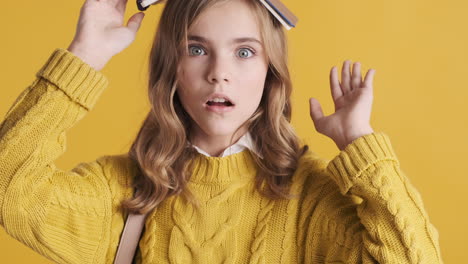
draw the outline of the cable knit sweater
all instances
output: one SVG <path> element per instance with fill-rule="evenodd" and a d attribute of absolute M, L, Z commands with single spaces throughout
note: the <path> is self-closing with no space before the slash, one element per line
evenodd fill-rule
<path fill-rule="evenodd" d="M 388 136 L 381 131 L 357 138 L 331 161 L 320 159 L 315 152 L 309 150 L 301 159 L 294 175 L 291 190 L 299 197 L 291 200 L 269 200 L 255 191 L 253 179 L 258 168 L 249 149 L 222 157 L 210 157 L 199 153 L 189 186 L 202 202 L 201 208 L 197 211 L 178 197 L 170 197 L 148 216 L 136 256 L 136 263 L 393 263 L 442 263 L 438 241 L 438 232 L 430 222 L 419 193 L 401 170 Z M 11 236 L 42 255 L 58 263 L 113 263 L 126 217 L 118 208 L 121 201 L 132 196 L 131 182 L 137 168 L 126 155 L 110 155 L 99 157 L 94 161 L 81 163 L 68 172 L 57 168 L 53 162 L 65 151 L 65 133 L 91 110 L 108 84 L 106 77 L 66 50 L 55 49 L 45 64 L 36 75 L 37 79 L 19 96 L 7 113 L 0 127 L 0 223 Z"/>

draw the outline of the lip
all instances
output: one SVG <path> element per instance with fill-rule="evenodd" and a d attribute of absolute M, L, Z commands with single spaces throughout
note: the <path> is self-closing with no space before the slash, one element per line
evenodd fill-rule
<path fill-rule="evenodd" d="M 235 107 L 235 105 L 231 106 L 211 106 L 206 103 L 203 105 L 206 110 L 217 113 L 225 113 L 233 111 Z"/>
<path fill-rule="evenodd" d="M 237 103 L 233 101 L 230 97 L 225 94 L 221 93 L 214 93 L 210 94 L 208 98 L 205 100 L 205 104 L 209 101 L 215 98 L 224 98 L 228 100 L 235 106 L 236 104 Z"/>

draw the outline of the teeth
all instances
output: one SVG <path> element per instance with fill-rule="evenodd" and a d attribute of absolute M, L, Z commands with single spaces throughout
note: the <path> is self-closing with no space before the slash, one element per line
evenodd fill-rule
<path fill-rule="evenodd" d="M 223 103 L 228 101 L 223 98 L 213 98 L 215 99 L 209 101 L 214 102 Z"/>

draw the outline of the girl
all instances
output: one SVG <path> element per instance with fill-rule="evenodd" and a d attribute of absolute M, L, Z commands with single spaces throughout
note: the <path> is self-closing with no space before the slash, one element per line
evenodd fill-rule
<path fill-rule="evenodd" d="M 132 43 L 143 19 L 143 13 L 138 13 L 122 26 L 127 0 L 87 0 L 82 8 L 75 37 L 68 49 L 56 49 L 38 73 L 35 82 L 20 95 L 8 112 L 0 128 L 0 223 L 10 235 L 53 261 L 60 263 L 113 263 L 125 220 L 129 213 L 148 214 L 135 259 L 135 263 L 442 263 L 436 230 L 430 222 L 419 194 L 401 170 L 388 136 L 381 132 L 374 132 L 370 124 L 374 70 L 370 70 L 362 81 L 359 63 L 355 63 L 351 74 L 350 60 L 343 63 L 341 83 L 334 66 L 329 77 L 336 113 L 324 117 L 319 103 L 311 98 L 311 118 L 317 131 L 331 138 L 341 151 L 332 161 L 326 161 L 302 144 L 290 124 L 292 86 L 287 66 L 287 44 L 284 29 L 260 2 L 255 0 L 170 0 L 166 3 L 150 55 L 148 88 L 151 108 L 128 154 L 100 157 L 93 162 L 81 163 L 70 171 L 59 170 L 53 163 L 65 150 L 65 132 L 91 111 L 109 82 L 100 71 L 112 57 Z"/>

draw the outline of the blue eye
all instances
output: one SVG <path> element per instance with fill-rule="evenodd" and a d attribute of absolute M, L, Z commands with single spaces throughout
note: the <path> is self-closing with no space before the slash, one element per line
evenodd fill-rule
<path fill-rule="evenodd" d="M 197 45 L 191 45 L 188 47 L 189 51 L 189 55 L 194 56 L 204 55 L 205 53 L 204 49 Z M 241 48 L 238 53 L 239 57 L 244 58 L 248 58 L 253 56 L 255 53 L 254 51 L 248 48 Z M 249 55 L 249 51 L 252 55 L 252 56 L 247 56 Z"/>
<path fill-rule="evenodd" d="M 252 56 L 256 53 L 252 50 L 247 48 L 242 48 L 238 54 L 245 54 L 247 53 L 248 56 L 248 52 L 253 53 L 252 54 Z M 241 55 L 239 56 L 242 58 L 247 58 L 249 57 L 244 57 Z M 248 51 L 246 52 L 244 51 Z"/>
<path fill-rule="evenodd" d="M 189 46 L 189 54 L 192 55 L 191 51 L 193 50 L 200 51 L 198 50 L 203 51 L 203 49 L 202 49 L 197 46 Z M 199 55 L 199 53 L 198 51 L 196 55 L 195 53 L 195 56 Z M 194 49 L 191 48 L 196 48 Z"/>

